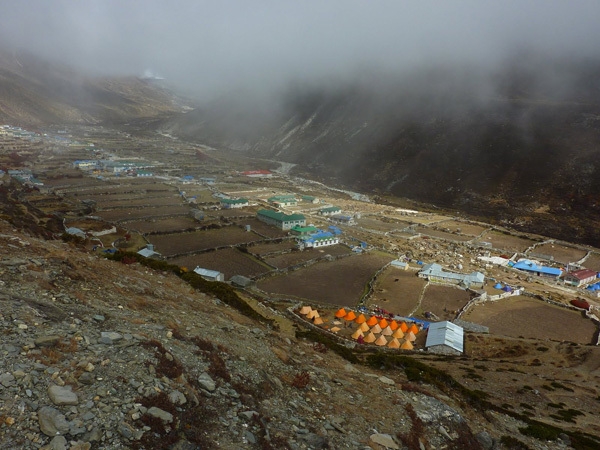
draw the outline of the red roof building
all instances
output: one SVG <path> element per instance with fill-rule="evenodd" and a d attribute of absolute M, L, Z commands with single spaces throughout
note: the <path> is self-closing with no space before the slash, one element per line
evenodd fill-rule
<path fill-rule="evenodd" d="M 272 173 L 268 170 L 250 170 L 252 171 L 248 171 L 242 172 L 242 176 L 243 175 L 250 177 L 271 177 Z"/>
<path fill-rule="evenodd" d="M 569 272 L 564 275 L 563 278 L 564 283 L 574 286 L 580 286 L 588 284 L 596 280 L 597 278 L 597 272 L 590 269 L 582 269 L 570 272 Z"/>

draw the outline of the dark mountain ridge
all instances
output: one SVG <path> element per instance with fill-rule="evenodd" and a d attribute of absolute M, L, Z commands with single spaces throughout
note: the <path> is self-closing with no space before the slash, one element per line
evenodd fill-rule
<path fill-rule="evenodd" d="M 598 245 L 600 240 L 595 224 L 600 218 L 600 205 L 596 198 L 600 188 L 599 166 L 600 158 L 600 63 L 577 60 L 550 60 L 532 55 L 522 55 L 495 70 L 479 70 L 475 68 L 432 67 L 401 76 L 364 76 L 357 82 L 326 86 L 297 86 L 278 97 L 269 110 L 247 101 L 238 93 L 164 125 L 172 132 L 216 146 L 225 147 L 254 156 L 296 163 L 295 173 L 353 189 L 390 197 L 401 197 L 431 204 L 561 238 Z"/>

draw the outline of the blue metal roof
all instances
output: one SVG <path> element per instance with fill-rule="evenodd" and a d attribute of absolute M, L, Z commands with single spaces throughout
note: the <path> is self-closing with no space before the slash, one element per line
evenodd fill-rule
<path fill-rule="evenodd" d="M 556 276 L 560 276 L 562 273 L 561 269 L 538 265 L 528 260 L 523 260 L 514 264 L 513 268 L 531 272 L 535 272 L 541 274 Z"/>

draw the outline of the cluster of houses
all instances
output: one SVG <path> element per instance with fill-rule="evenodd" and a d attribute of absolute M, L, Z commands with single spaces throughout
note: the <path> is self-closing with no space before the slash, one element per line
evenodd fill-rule
<path fill-rule="evenodd" d="M 450 284 L 455 284 L 465 288 L 482 288 L 485 281 L 485 277 L 483 273 L 479 272 L 473 272 L 469 274 L 464 274 L 446 271 L 442 267 L 442 266 L 436 263 L 425 264 L 418 274 L 419 277 L 424 278 L 431 282 L 434 282 Z"/>
<path fill-rule="evenodd" d="M 41 135 L 38 133 L 26 130 L 20 127 L 8 125 L 0 125 L 0 135 L 2 135 L 36 142 L 41 140 Z"/>
<path fill-rule="evenodd" d="M 334 226 L 330 226 L 327 231 L 321 230 L 313 226 L 295 226 L 289 231 L 296 236 L 296 244 L 299 249 L 302 250 L 309 248 L 317 248 L 339 244 L 340 241 L 339 236 L 341 234 L 341 230 Z"/>
<path fill-rule="evenodd" d="M 92 160 L 75 160 L 73 163 L 73 167 L 86 171 L 94 173 L 107 172 L 111 172 L 117 175 L 125 174 L 130 176 L 145 177 L 151 177 L 155 174 L 148 169 L 154 166 L 148 162 L 140 161 L 114 160 Z"/>
<path fill-rule="evenodd" d="M 31 170 L 26 168 L 20 169 L 10 169 L 6 172 L 0 169 L 0 177 L 2 177 L 7 173 L 9 177 L 14 179 L 22 184 L 30 186 L 41 187 L 45 184 L 35 177 Z"/>

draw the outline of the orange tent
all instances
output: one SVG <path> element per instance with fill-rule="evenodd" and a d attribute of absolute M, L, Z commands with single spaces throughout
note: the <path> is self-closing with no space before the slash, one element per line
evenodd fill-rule
<path fill-rule="evenodd" d="M 347 313 L 344 308 L 340 308 L 335 314 L 336 319 L 337 318 L 341 318 L 345 316 Z"/>
<path fill-rule="evenodd" d="M 357 324 L 361 324 L 366 322 L 366 316 L 365 318 L 364 314 L 360 314 L 355 320 L 355 321 Z"/>
<path fill-rule="evenodd" d="M 371 327 L 378 323 L 378 321 L 377 317 L 373 316 L 371 316 L 369 320 L 365 323 Z"/>
<path fill-rule="evenodd" d="M 361 336 L 364 336 L 363 331 L 359 329 L 358 329 L 352 334 L 352 338 L 356 340 L 357 339 Z"/>
<path fill-rule="evenodd" d="M 408 350 L 412 350 L 414 348 L 410 341 L 405 340 L 402 344 L 400 348 L 403 349 Z"/>
<path fill-rule="evenodd" d="M 313 323 L 316 325 L 320 325 L 324 323 L 323 319 L 321 317 L 317 317 L 315 318 Z"/>
<path fill-rule="evenodd" d="M 378 339 L 375 341 L 375 345 L 381 346 L 385 346 L 388 343 L 386 338 L 382 335 L 380 335 Z"/>
<path fill-rule="evenodd" d="M 399 326 L 397 322 L 393 320 L 391 320 L 389 325 L 393 332 L 394 331 L 399 327 Z"/>
<path fill-rule="evenodd" d="M 306 305 L 301 308 L 299 312 L 303 315 L 306 315 L 312 311 L 312 308 L 310 306 Z"/>
<path fill-rule="evenodd" d="M 360 330 L 364 332 L 366 332 L 370 330 L 370 328 L 366 323 L 362 323 L 359 327 Z"/>
<path fill-rule="evenodd" d="M 390 348 L 400 348 L 400 344 L 398 340 L 399 339 L 393 338 L 388 344 L 387 346 Z"/>
<path fill-rule="evenodd" d="M 413 323 L 409 329 L 414 335 L 416 335 L 418 334 L 420 330 L 417 326 L 417 325 Z"/>
<path fill-rule="evenodd" d="M 345 315 L 344 319 L 348 321 L 352 321 L 356 319 L 356 315 L 355 315 L 354 311 L 350 311 Z"/>
<path fill-rule="evenodd" d="M 405 334 L 408 330 L 408 327 L 406 323 L 404 321 L 400 323 L 400 328 Z"/>
<path fill-rule="evenodd" d="M 388 321 L 384 318 L 382 318 L 379 322 L 379 326 L 383 329 L 387 327 L 389 325 Z"/>
<path fill-rule="evenodd" d="M 385 336 L 389 336 L 393 335 L 393 331 L 389 325 L 380 333 Z"/>
<path fill-rule="evenodd" d="M 375 336 L 372 332 L 365 337 L 364 342 L 368 343 L 372 343 L 376 341 L 377 338 Z"/>
<path fill-rule="evenodd" d="M 417 339 L 416 338 L 415 334 L 411 331 L 409 331 L 406 335 L 406 339 L 412 342 L 413 342 Z"/>
<path fill-rule="evenodd" d="M 382 329 L 381 328 L 378 324 L 376 324 L 371 328 L 371 332 L 376 334 L 381 333 Z"/>
<path fill-rule="evenodd" d="M 401 329 L 398 328 L 392 335 L 395 339 L 396 338 L 400 339 L 404 337 L 404 334 Z"/>

